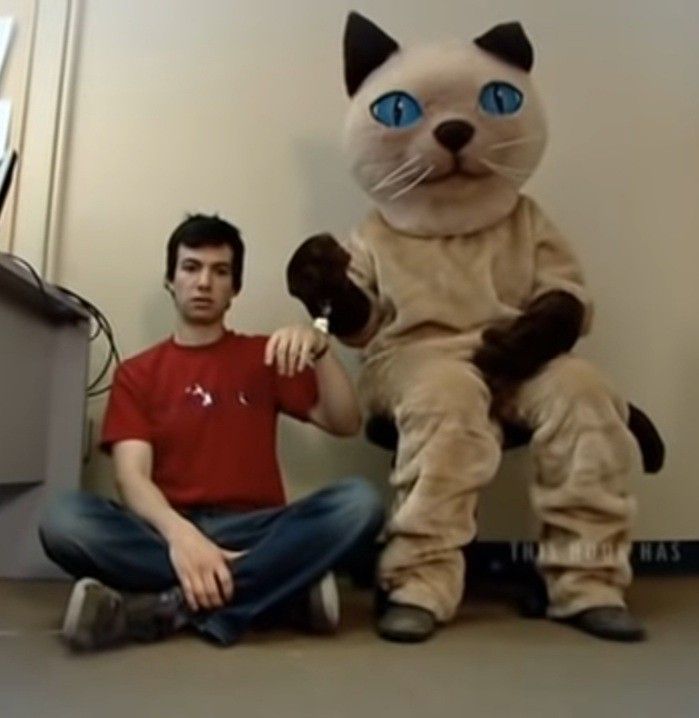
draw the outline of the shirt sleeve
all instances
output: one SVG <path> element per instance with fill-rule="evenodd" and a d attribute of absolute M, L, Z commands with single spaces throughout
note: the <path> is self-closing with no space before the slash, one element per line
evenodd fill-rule
<path fill-rule="evenodd" d="M 99 447 L 103 452 L 110 454 L 113 444 L 119 441 L 130 439 L 139 439 L 152 442 L 152 428 L 148 418 L 145 398 L 147 394 L 142 381 L 128 364 L 123 364 L 118 367 L 113 376 L 111 389 L 103 423 L 101 440 Z"/>
<path fill-rule="evenodd" d="M 302 421 L 309 421 L 309 413 L 318 401 L 318 392 L 315 371 L 311 369 L 307 369 L 291 377 L 281 376 L 274 371 L 274 383 L 275 399 L 278 410 L 284 413 Z"/>
<path fill-rule="evenodd" d="M 556 290 L 565 291 L 578 299 L 584 307 L 584 313 L 581 334 L 588 334 L 593 316 L 593 305 L 585 284 L 582 270 L 571 248 L 559 230 L 534 202 L 531 202 L 531 219 L 535 250 L 535 278 L 533 292 L 530 302 L 547 293 Z"/>

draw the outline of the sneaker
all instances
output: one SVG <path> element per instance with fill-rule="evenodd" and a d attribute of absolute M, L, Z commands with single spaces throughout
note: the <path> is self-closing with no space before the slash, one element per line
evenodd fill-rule
<path fill-rule="evenodd" d="M 329 572 L 323 576 L 321 580 L 311 586 L 308 593 L 308 603 L 309 607 L 308 616 L 309 629 L 316 633 L 328 634 L 335 633 L 338 629 L 340 618 L 340 603 L 338 587 L 333 573 Z"/>
<path fill-rule="evenodd" d="M 334 574 L 330 572 L 324 575 L 320 580 L 307 588 L 305 592 L 294 598 L 285 611 L 287 618 L 295 628 L 317 634 L 332 634 L 336 632 L 339 625 L 340 615 L 340 607 L 339 594 Z"/>
<path fill-rule="evenodd" d="M 183 600 L 179 589 L 159 593 L 126 594 L 112 589 L 93 578 L 83 578 L 75 584 L 68 602 L 61 633 L 73 650 L 93 650 L 119 644 L 129 640 L 150 641 L 170 635 L 181 625 Z"/>
<path fill-rule="evenodd" d="M 613 606 L 603 606 L 588 609 L 572 616 L 555 620 L 565 623 L 591 635 L 605 639 L 626 642 L 634 642 L 646 640 L 646 631 L 642 625 L 625 607 Z"/>
<path fill-rule="evenodd" d="M 435 633 L 437 626 L 436 618 L 432 612 L 424 608 L 418 606 L 389 602 L 383 613 L 378 619 L 376 627 L 378 634 L 386 640 L 403 643 L 415 643 L 425 641 Z"/>

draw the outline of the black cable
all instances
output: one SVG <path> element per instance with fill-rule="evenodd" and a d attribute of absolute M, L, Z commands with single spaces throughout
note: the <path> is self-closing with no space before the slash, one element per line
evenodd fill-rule
<path fill-rule="evenodd" d="M 103 326 L 106 321 L 98 308 L 93 305 L 87 300 L 80 295 L 62 286 L 55 286 L 60 291 L 78 302 L 90 315 L 91 320 L 94 321 L 95 327 L 94 331 L 90 336 L 90 340 L 93 341 L 103 332 Z"/>
<path fill-rule="evenodd" d="M 119 364 L 121 360 L 110 323 L 101 311 L 97 307 L 80 295 L 62 286 L 56 286 L 58 290 L 75 299 L 87 310 L 91 317 L 95 322 L 97 328 L 93 335 L 91 335 L 91 340 L 96 339 L 103 332 L 109 345 L 109 352 L 101 369 L 96 378 L 92 380 L 87 388 L 88 397 L 91 398 L 101 395 L 110 389 L 112 385 L 99 389 L 96 388 L 106 375 L 111 367 L 114 361 Z"/>
<path fill-rule="evenodd" d="M 41 277 L 30 263 L 22 258 L 7 252 L 1 252 L 2 256 L 8 258 L 15 263 L 27 270 L 35 281 L 47 307 L 50 306 L 51 302 L 49 297 L 46 291 L 45 284 Z"/>
<path fill-rule="evenodd" d="M 118 366 L 122 361 L 114 337 L 111 325 L 99 308 L 77 293 L 59 285 L 51 285 L 58 291 L 74 300 L 87 311 L 94 326 L 91 330 L 89 337 L 91 344 L 103 333 L 106 338 L 109 349 L 106 359 L 96 378 L 89 383 L 86 390 L 88 398 L 99 396 L 111 390 L 111 385 L 97 389 L 99 384 L 107 374 L 115 360 Z M 0 252 L 0 255 L 8 258 L 28 271 L 34 280 L 45 302 L 47 307 L 52 307 L 51 299 L 46 291 L 46 284 L 31 264 L 22 258 L 7 252 Z"/>
<path fill-rule="evenodd" d="M 111 389 L 111 384 L 107 386 L 95 391 L 88 393 L 88 398 L 94 398 L 109 392 Z"/>
<path fill-rule="evenodd" d="M 111 385 L 100 389 L 96 389 L 107 373 L 116 359 L 117 366 L 121 361 L 110 324 L 104 315 L 97 307 L 80 295 L 62 286 L 55 287 L 63 293 L 71 297 L 80 303 L 90 315 L 95 324 L 95 330 L 90 336 L 91 341 L 96 340 L 102 332 L 107 339 L 109 350 L 101 369 L 98 374 L 89 384 L 87 388 L 87 394 L 88 398 L 93 398 L 102 394 L 110 389 Z"/>

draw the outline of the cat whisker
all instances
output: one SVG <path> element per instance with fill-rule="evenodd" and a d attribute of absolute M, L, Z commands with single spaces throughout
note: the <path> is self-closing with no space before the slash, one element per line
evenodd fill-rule
<path fill-rule="evenodd" d="M 545 139 L 545 135 L 539 134 L 537 135 L 531 135 L 505 141 L 494 143 L 487 147 L 487 151 L 505 148 L 515 146 L 529 144 Z"/>
<path fill-rule="evenodd" d="M 404 163 L 400 166 L 384 177 L 372 187 L 372 191 L 376 191 L 395 184 L 402 181 L 407 177 L 411 176 L 415 172 L 420 170 L 419 159 L 417 162 L 409 163 Z"/>
<path fill-rule="evenodd" d="M 417 177 L 408 184 L 408 185 L 397 192 L 390 197 L 391 200 L 394 200 L 410 191 L 416 186 L 422 182 L 426 177 L 434 171 L 435 167 L 434 165 L 430 165 Z"/>
<path fill-rule="evenodd" d="M 529 177 L 532 170 L 529 168 L 515 167 L 494 162 L 484 158 L 479 159 L 483 164 L 491 169 L 496 173 L 506 178 L 515 180 L 516 181 L 521 181 Z"/>
<path fill-rule="evenodd" d="M 388 159 L 390 160 L 382 159 L 384 160 L 368 161 L 362 161 L 362 167 L 370 167 L 374 168 L 378 167 L 389 168 L 393 166 L 396 160 L 394 159 Z M 395 169 L 399 169 L 404 166 L 408 163 L 414 162 L 418 158 L 416 157 L 408 160 L 404 162 L 398 167 Z"/>
<path fill-rule="evenodd" d="M 421 159 L 421 155 L 416 155 L 401 164 L 380 180 L 372 189 L 373 192 L 384 187 L 388 183 L 392 183 L 399 174 L 401 176 L 405 173 L 410 174 L 411 170 L 407 169 L 410 167 Z"/>
<path fill-rule="evenodd" d="M 404 182 L 419 173 L 423 171 L 422 165 L 417 165 L 407 169 L 400 174 L 387 181 L 385 179 L 371 190 L 376 191 L 383 189 L 386 189 Z"/>

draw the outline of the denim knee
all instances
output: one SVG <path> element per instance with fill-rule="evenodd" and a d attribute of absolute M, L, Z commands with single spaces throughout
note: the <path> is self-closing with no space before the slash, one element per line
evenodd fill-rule
<path fill-rule="evenodd" d="M 79 491 L 71 491 L 57 496 L 46 508 L 39 524 L 39 535 L 43 546 L 48 556 L 54 559 L 75 553 L 76 549 L 80 546 L 94 538 L 95 533 L 93 523 L 89 516 L 89 506 L 100 499 Z"/>
<path fill-rule="evenodd" d="M 342 524 L 345 529 L 358 533 L 370 533 L 377 534 L 383 526 L 385 511 L 384 503 L 379 493 L 371 483 L 362 477 L 350 477 L 340 482 L 333 487 L 337 505 L 338 522 Z"/>

